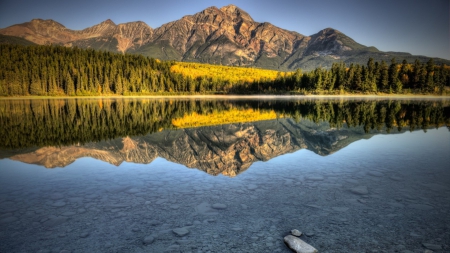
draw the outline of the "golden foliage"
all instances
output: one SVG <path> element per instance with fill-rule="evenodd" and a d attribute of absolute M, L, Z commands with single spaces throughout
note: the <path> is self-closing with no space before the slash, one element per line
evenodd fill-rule
<path fill-rule="evenodd" d="M 277 77 L 278 71 L 254 68 L 236 67 L 217 65 L 194 63 L 177 62 L 177 63 L 170 67 L 172 72 L 183 74 L 183 76 L 190 77 L 194 79 L 200 77 L 204 77 L 218 80 L 230 83 L 248 82 L 250 83 L 255 81 L 264 80 L 268 80 L 273 81 Z"/>
<path fill-rule="evenodd" d="M 181 118 L 172 119 L 172 125 L 178 128 L 182 128 L 195 127 L 216 125 L 236 123 L 251 122 L 265 120 L 271 120 L 277 118 L 277 114 L 273 110 L 264 112 L 264 111 L 249 109 L 243 110 L 233 109 L 228 110 L 220 112 L 216 111 L 212 113 L 203 115 L 195 113 L 190 114 L 186 114 Z"/>

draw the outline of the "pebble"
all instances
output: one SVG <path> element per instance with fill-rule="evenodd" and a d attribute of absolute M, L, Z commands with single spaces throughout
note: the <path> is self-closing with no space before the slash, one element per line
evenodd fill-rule
<path fill-rule="evenodd" d="M 180 208 L 180 206 L 175 204 L 173 205 L 171 205 L 170 208 L 174 210 L 176 210 Z"/>
<path fill-rule="evenodd" d="M 207 215 L 215 215 L 218 213 L 212 209 L 210 204 L 204 202 L 198 205 L 197 205 L 195 209 L 196 209 L 197 213 Z"/>
<path fill-rule="evenodd" d="M 355 194 L 361 195 L 365 195 L 369 193 L 367 187 L 368 186 L 356 186 L 358 187 L 351 188 L 350 191 Z"/>
<path fill-rule="evenodd" d="M 421 235 L 414 232 L 412 232 L 411 231 L 410 236 L 419 238 L 420 236 L 421 238 Z"/>
<path fill-rule="evenodd" d="M 291 234 L 298 237 L 302 235 L 302 232 L 298 231 L 300 230 L 294 229 L 292 231 L 291 229 Z"/>
<path fill-rule="evenodd" d="M 154 242 L 155 238 L 152 236 L 148 236 L 143 239 L 143 244 L 145 245 L 152 244 Z"/>
<path fill-rule="evenodd" d="M 175 244 L 170 246 L 166 249 L 170 252 L 172 252 L 179 251 L 180 247 L 180 246 Z"/>
<path fill-rule="evenodd" d="M 56 207 L 62 207 L 66 205 L 67 204 L 63 201 L 55 201 L 57 202 L 53 202 L 51 205 L 51 206 Z"/>
<path fill-rule="evenodd" d="M 85 238 L 89 236 L 91 234 L 88 232 L 84 232 L 80 234 L 80 238 Z"/>
<path fill-rule="evenodd" d="M 348 211 L 349 208 L 345 207 L 332 207 L 333 210 L 339 212 L 344 212 Z"/>
<path fill-rule="evenodd" d="M 422 243 L 423 246 L 428 249 L 433 250 L 441 250 L 442 248 L 442 246 L 440 245 L 428 243 Z"/>
<path fill-rule="evenodd" d="M 226 209 L 227 207 L 227 205 L 219 203 L 216 203 L 212 205 L 212 208 L 217 209 Z"/>
<path fill-rule="evenodd" d="M 164 203 L 167 202 L 167 199 L 161 199 L 155 202 L 155 203 L 159 205 Z"/>
<path fill-rule="evenodd" d="M 290 249 L 297 253 L 317 253 L 318 251 L 312 246 L 308 244 L 299 238 L 292 235 L 288 235 L 284 237 L 284 241 Z"/>
<path fill-rule="evenodd" d="M 315 235 L 315 233 L 311 232 L 305 232 L 305 235 L 309 237 L 311 237 Z"/>
<path fill-rule="evenodd" d="M 186 235 L 189 234 L 190 231 L 188 229 L 184 228 L 176 228 L 172 230 L 176 235 L 181 236 L 181 237 Z"/>
<path fill-rule="evenodd" d="M 147 223 L 149 223 L 149 225 L 154 226 L 160 225 L 162 223 L 160 221 L 156 220 L 151 220 Z"/>
<path fill-rule="evenodd" d="M 132 188 L 128 190 L 125 191 L 128 193 L 133 194 L 141 192 L 140 191 L 140 190 L 136 188 Z"/>

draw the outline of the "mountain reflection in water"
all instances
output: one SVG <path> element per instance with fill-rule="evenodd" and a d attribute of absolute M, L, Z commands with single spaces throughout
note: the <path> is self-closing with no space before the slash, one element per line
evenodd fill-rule
<path fill-rule="evenodd" d="M 285 100 L 262 101 L 256 100 L 245 101 L 239 100 L 163 100 L 141 99 L 78 99 L 76 100 L 21 100 L 1 101 L 1 125 L 0 136 L 3 140 L 0 157 L 44 166 L 48 168 L 64 167 L 81 157 L 92 157 L 118 166 L 123 162 L 148 164 L 158 157 L 215 175 L 235 176 L 249 168 L 255 161 L 266 161 L 283 154 L 289 153 L 302 149 L 308 149 L 322 156 L 335 152 L 355 141 L 378 134 L 395 133 L 442 126 L 450 122 L 450 110 L 448 101 L 405 101 L 401 100 L 383 101 Z M 196 127 L 196 121 L 200 114 L 214 122 L 233 123 L 212 126 Z M 175 122 L 183 122 L 189 120 L 191 128 L 177 129 Z M 252 115 L 256 115 L 254 120 L 263 117 L 261 121 L 245 122 Z M 270 116 L 278 119 L 267 120 Z"/>

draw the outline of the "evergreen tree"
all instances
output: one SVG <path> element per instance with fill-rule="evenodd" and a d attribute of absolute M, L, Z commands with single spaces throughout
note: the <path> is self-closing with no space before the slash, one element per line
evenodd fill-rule
<path fill-rule="evenodd" d="M 389 86 L 389 71 L 387 66 L 385 62 L 383 60 L 380 65 L 380 77 L 379 79 L 378 90 L 387 91 Z"/>
<path fill-rule="evenodd" d="M 397 85 L 398 80 L 398 76 L 397 63 L 395 57 L 391 60 L 391 63 L 388 71 L 389 79 L 388 78 L 389 86 L 388 88 L 391 94 Z"/>

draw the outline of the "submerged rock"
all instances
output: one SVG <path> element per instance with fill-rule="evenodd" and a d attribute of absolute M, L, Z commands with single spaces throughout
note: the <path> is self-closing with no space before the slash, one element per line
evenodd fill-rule
<path fill-rule="evenodd" d="M 178 228 L 171 230 L 177 235 L 182 237 L 183 236 L 187 235 L 190 231 L 188 229 L 184 228 Z"/>
<path fill-rule="evenodd" d="M 319 252 L 313 247 L 297 237 L 296 237 L 292 235 L 288 235 L 284 237 L 284 241 L 288 246 L 291 249 L 295 252 L 298 253 L 315 253 Z"/>
<path fill-rule="evenodd" d="M 441 250 L 442 248 L 442 246 L 440 245 L 429 243 L 422 243 L 423 246 L 428 249 L 433 250 Z"/>
<path fill-rule="evenodd" d="M 367 187 L 368 186 L 356 186 L 358 187 L 351 188 L 350 191 L 355 194 L 362 195 L 367 195 L 369 193 Z"/>
<path fill-rule="evenodd" d="M 152 236 L 148 236 L 143 239 L 143 244 L 145 245 L 152 244 L 154 242 L 155 238 Z"/>
<path fill-rule="evenodd" d="M 291 234 L 298 237 L 302 235 L 302 232 L 298 231 L 300 230 L 294 229 L 292 231 L 291 229 Z"/>
<path fill-rule="evenodd" d="M 212 208 L 217 209 L 226 209 L 227 207 L 227 205 L 219 203 L 216 203 L 212 205 Z"/>

